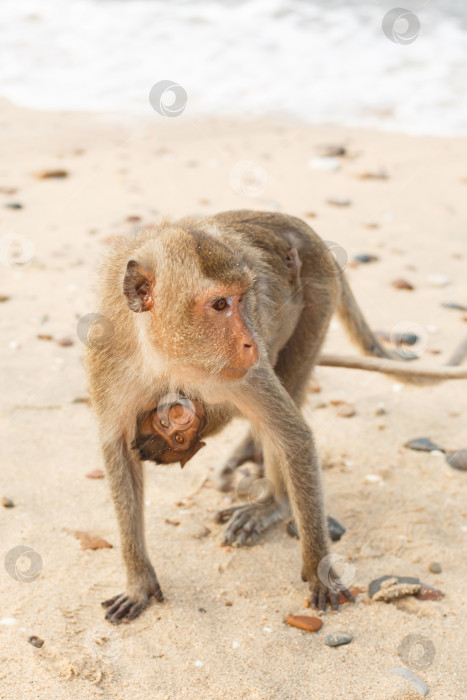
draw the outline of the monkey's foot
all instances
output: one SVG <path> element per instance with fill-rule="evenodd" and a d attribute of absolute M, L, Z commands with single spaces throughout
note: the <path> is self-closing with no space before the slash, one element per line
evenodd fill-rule
<path fill-rule="evenodd" d="M 230 521 L 225 531 L 223 544 L 231 544 L 239 546 L 252 546 L 258 541 L 262 533 L 276 523 L 284 519 L 283 513 L 277 502 L 266 504 L 255 504 L 230 508 L 219 512 L 216 516 L 216 521 L 221 523 L 230 520 Z"/>
<path fill-rule="evenodd" d="M 309 606 L 325 612 L 326 608 L 328 602 L 336 612 L 339 608 L 339 595 L 343 596 L 351 602 L 355 602 L 355 599 L 352 593 L 341 583 L 337 592 L 326 587 L 321 581 L 314 583 L 310 583 L 310 591 Z"/>
<path fill-rule="evenodd" d="M 337 520 L 330 516 L 327 516 L 327 524 L 328 532 L 329 536 L 332 541 L 338 541 L 346 531 L 345 529 Z M 299 539 L 299 535 L 297 527 L 294 519 L 291 519 L 286 522 L 287 531 L 290 536 Z"/>
<path fill-rule="evenodd" d="M 104 617 L 114 624 L 118 624 L 121 620 L 125 619 L 129 621 L 134 620 L 147 606 L 151 598 L 155 598 L 161 603 L 164 598 L 157 580 L 150 587 L 142 586 L 137 592 L 119 594 L 101 603 L 103 607 L 108 608 Z"/>

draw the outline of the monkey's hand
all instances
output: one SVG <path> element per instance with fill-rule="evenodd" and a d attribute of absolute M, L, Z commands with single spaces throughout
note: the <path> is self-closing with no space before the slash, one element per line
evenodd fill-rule
<path fill-rule="evenodd" d="M 163 594 L 154 571 L 152 568 L 147 572 L 148 575 L 128 587 L 127 591 L 102 602 L 102 606 L 108 609 L 104 617 L 112 623 L 117 624 L 124 619 L 130 621 L 136 618 L 147 606 L 151 598 L 156 598 L 160 603 L 164 599 Z"/>
<path fill-rule="evenodd" d="M 308 574 L 305 568 L 302 571 L 302 580 L 309 583 L 310 592 L 309 605 L 321 611 L 325 611 L 328 602 L 333 609 L 337 611 L 339 607 L 339 594 L 347 599 L 351 602 L 355 601 L 353 594 L 347 588 L 333 571 L 331 566 L 327 574 L 328 581 L 327 585 L 318 577 L 316 568 Z"/>

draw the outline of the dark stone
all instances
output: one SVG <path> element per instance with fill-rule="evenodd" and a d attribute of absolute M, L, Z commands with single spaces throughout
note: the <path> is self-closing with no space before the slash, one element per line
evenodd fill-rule
<path fill-rule="evenodd" d="M 333 542 L 339 541 L 344 534 L 345 534 L 346 530 L 337 520 L 330 516 L 327 517 L 328 532 L 330 537 Z"/>
<path fill-rule="evenodd" d="M 406 447 L 416 451 L 421 451 L 430 452 L 436 450 L 443 452 L 445 451 L 443 447 L 431 441 L 431 439 L 426 437 L 422 437 L 420 438 L 414 439 L 407 442 L 403 445 Z"/>

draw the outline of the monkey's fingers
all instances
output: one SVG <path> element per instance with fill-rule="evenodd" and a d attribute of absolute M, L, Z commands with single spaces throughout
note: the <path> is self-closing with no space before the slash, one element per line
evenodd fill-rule
<path fill-rule="evenodd" d="M 238 510 L 239 506 L 235 506 L 217 512 L 214 519 L 216 523 L 220 523 L 221 524 L 227 522 L 232 516 L 236 510 Z"/>
<path fill-rule="evenodd" d="M 338 611 L 339 607 L 339 594 L 345 597 L 351 602 L 355 602 L 355 599 L 352 593 L 345 587 L 341 585 L 339 589 L 339 593 L 329 590 L 324 585 L 316 584 L 312 589 L 309 601 L 310 607 L 313 607 L 321 611 L 325 611 L 328 602 L 333 610 Z"/>
<path fill-rule="evenodd" d="M 130 621 L 136 618 L 147 606 L 151 597 L 156 597 L 157 600 L 162 601 L 164 597 L 160 588 L 152 594 L 138 600 L 124 593 L 115 596 L 103 602 L 101 606 L 108 608 L 105 618 L 114 624 L 118 624 L 121 620 L 126 619 Z"/>

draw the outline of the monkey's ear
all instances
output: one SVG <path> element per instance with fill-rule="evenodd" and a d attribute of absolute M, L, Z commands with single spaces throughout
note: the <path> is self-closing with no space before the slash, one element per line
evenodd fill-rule
<path fill-rule="evenodd" d="M 128 305 L 131 310 L 137 313 L 144 312 L 150 310 L 153 306 L 154 301 L 153 296 L 153 281 L 148 270 L 135 260 L 131 260 L 128 262 L 123 284 L 123 291 L 127 299 Z"/>

